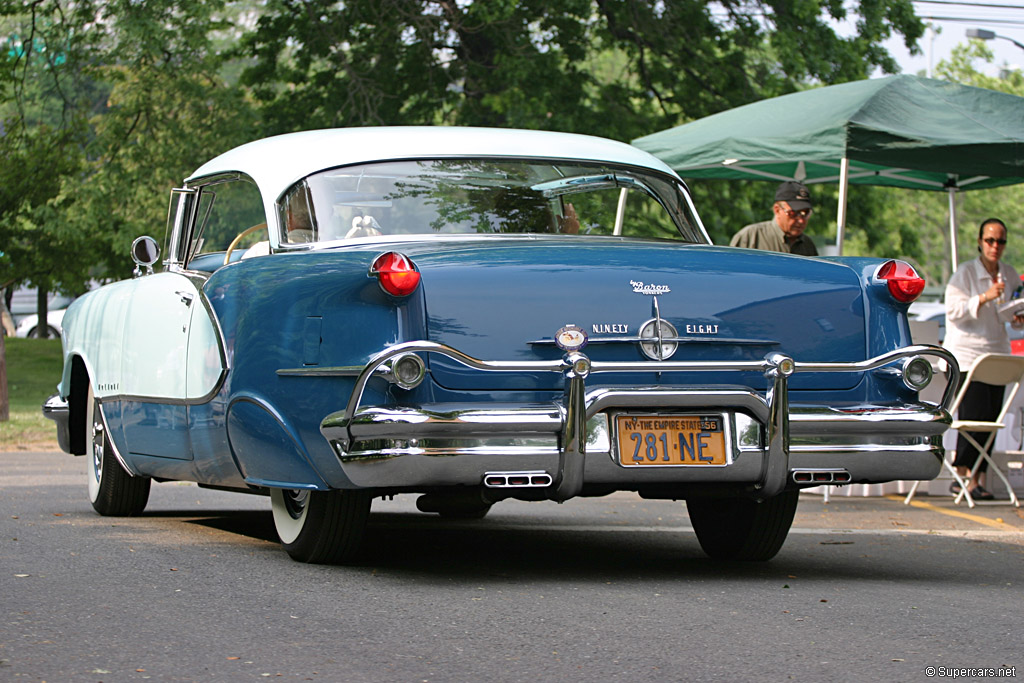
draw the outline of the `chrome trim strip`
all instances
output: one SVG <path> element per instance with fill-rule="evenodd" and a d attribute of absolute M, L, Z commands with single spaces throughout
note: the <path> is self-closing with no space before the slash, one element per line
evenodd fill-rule
<path fill-rule="evenodd" d="M 879 453 L 897 450 L 901 452 L 929 452 L 935 448 L 928 443 L 899 445 L 889 444 L 873 444 L 861 445 L 857 444 L 845 445 L 790 445 L 790 454 L 803 453 L 824 454 Z"/>
<path fill-rule="evenodd" d="M 365 367 L 361 366 L 315 366 L 292 368 L 283 368 L 276 370 L 276 375 L 281 376 L 326 377 L 354 377 L 359 375 Z"/>
<path fill-rule="evenodd" d="M 110 403 L 122 401 L 127 401 L 141 403 L 149 403 L 161 405 L 186 406 L 197 405 L 204 405 L 215 397 L 217 393 L 212 393 L 206 396 L 193 399 L 179 399 L 160 397 L 146 396 L 127 394 L 110 394 L 103 397 L 103 401 Z M 223 373 L 220 381 L 222 384 L 226 373 Z"/>
<path fill-rule="evenodd" d="M 365 366 L 359 365 L 351 365 L 349 366 L 307 366 L 292 368 L 280 368 L 275 371 L 278 376 L 287 377 L 291 376 L 312 377 L 356 377 L 362 372 Z M 377 374 L 386 377 L 390 374 L 390 370 L 382 365 L 377 367 Z M 429 373 L 429 369 L 424 367 L 424 374 Z"/>
<path fill-rule="evenodd" d="M 379 438 L 380 430 L 379 425 L 388 425 L 388 438 L 416 439 L 434 436 L 471 437 L 475 436 L 488 437 L 527 437 L 539 435 L 553 437 L 559 434 L 563 427 L 563 410 L 556 404 L 516 406 L 508 404 L 492 404 L 487 408 L 466 404 L 435 404 L 428 407 L 414 408 L 367 407 L 361 410 L 350 420 L 341 412 L 327 416 L 321 424 L 321 433 L 331 432 L 329 439 L 342 439 L 349 433 L 354 442 L 362 438 Z"/>
<path fill-rule="evenodd" d="M 749 389 L 723 390 L 692 388 L 684 390 L 645 388 L 597 388 L 587 393 L 588 415 L 592 417 L 613 407 L 620 408 L 656 408 L 671 404 L 674 409 L 685 411 L 692 408 L 713 411 L 719 408 L 744 409 L 751 413 L 762 423 L 767 421 L 769 413 L 766 399 Z"/>
<path fill-rule="evenodd" d="M 662 338 L 666 342 L 708 344 L 721 344 L 759 346 L 778 346 L 781 342 L 773 340 L 766 340 L 701 336 L 666 336 Z M 629 337 L 625 336 L 607 337 L 590 336 L 588 345 L 607 343 L 639 343 L 643 341 L 653 341 L 653 338 Z M 540 339 L 526 342 L 527 344 L 537 346 L 552 346 L 557 344 L 553 339 Z"/>

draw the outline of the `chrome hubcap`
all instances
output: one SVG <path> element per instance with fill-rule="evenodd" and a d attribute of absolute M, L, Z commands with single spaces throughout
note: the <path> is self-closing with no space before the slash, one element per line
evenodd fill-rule
<path fill-rule="evenodd" d="M 92 460 L 94 476 L 98 482 L 100 478 L 102 469 L 104 446 L 104 428 L 101 420 L 94 420 L 92 427 Z"/>
<path fill-rule="evenodd" d="M 305 490 L 284 490 L 283 497 L 284 506 L 290 517 L 296 520 L 301 518 L 308 503 L 309 495 L 309 491 Z"/>

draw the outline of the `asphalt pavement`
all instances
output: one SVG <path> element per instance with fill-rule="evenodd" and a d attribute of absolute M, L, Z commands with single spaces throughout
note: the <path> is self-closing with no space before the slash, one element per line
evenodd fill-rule
<path fill-rule="evenodd" d="M 700 681 L 863 681 L 983 680 L 963 672 L 983 669 L 1011 679 L 1024 677 L 1022 649 L 1024 514 L 1006 504 L 953 505 L 950 496 L 920 496 L 908 507 L 900 497 L 864 498 L 802 496 L 792 533 L 776 559 L 765 563 L 711 562 L 699 549 L 682 502 L 643 500 L 629 493 L 557 503 L 502 502 L 482 521 L 450 521 L 416 511 L 413 495 L 374 501 L 366 558 L 352 567 L 327 567 L 296 564 L 278 547 L 266 498 L 209 490 L 178 482 L 155 484 L 143 516 L 115 519 L 94 514 L 85 496 L 85 459 L 48 451 L 0 453 L 0 681 L 201 681 L 304 680 L 377 682 Z"/>

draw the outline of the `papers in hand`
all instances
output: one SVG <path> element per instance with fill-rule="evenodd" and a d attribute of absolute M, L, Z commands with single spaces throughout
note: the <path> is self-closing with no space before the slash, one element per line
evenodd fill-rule
<path fill-rule="evenodd" d="M 1018 298 L 998 305 L 998 313 L 1001 320 L 1006 321 L 1011 321 L 1015 315 L 1024 315 L 1024 298 Z"/>

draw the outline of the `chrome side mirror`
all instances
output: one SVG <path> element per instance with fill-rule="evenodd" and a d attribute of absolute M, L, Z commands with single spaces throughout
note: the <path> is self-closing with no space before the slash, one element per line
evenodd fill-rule
<path fill-rule="evenodd" d="M 159 246 L 153 237 L 143 236 L 134 240 L 131 249 L 132 258 L 136 265 L 136 267 L 133 272 L 133 277 L 141 277 L 145 268 L 145 274 L 152 274 L 153 270 L 152 266 L 159 259 L 160 251 Z"/>

